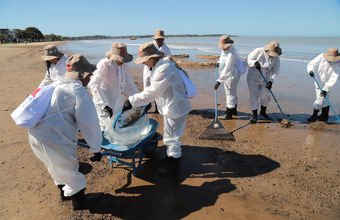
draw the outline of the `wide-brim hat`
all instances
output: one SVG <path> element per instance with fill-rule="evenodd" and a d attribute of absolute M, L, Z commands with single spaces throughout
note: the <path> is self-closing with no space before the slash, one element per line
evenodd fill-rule
<path fill-rule="evenodd" d="M 230 45 L 234 44 L 234 40 L 229 37 L 229 35 L 222 35 L 220 38 L 220 43 L 218 44 L 218 48 L 225 49 L 229 47 Z"/>
<path fill-rule="evenodd" d="M 62 58 L 64 54 L 58 51 L 57 47 L 54 45 L 48 45 L 44 47 L 44 48 L 45 56 L 44 54 L 41 58 L 45 61 L 47 61 L 57 58 Z"/>
<path fill-rule="evenodd" d="M 62 76 L 64 77 L 73 80 L 82 80 L 92 73 L 95 69 L 96 71 L 96 65 L 94 64 L 89 63 L 88 61 L 83 55 L 79 54 L 75 54 L 75 55 L 70 56 L 66 63 L 67 65 L 67 72 Z"/>
<path fill-rule="evenodd" d="M 164 30 L 159 29 L 155 31 L 155 36 L 151 37 L 154 39 L 161 39 L 159 38 L 163 39 L 167 39 L 166 38 L 164 35 Z"/>
<path fill-rule="evenodd" d="M 326 53 L 323 54 L 323 57 L 328 61 L 332 62 L 336 62 L 340 60 L 340 55 L 337 48 L 336 47 L 332 47 L 328 49 Z"/>
<path fill-rule="evenodd" d="M 133 60 L 133 55 L 127 53 L 127 48 L 125 44 L 124 43 L 116 42 L 112 44 L 111 49 L 111 50 L 105 53 L 105 55 L 110 61 L 115 60 L 120 62 L 127 63 Z"/>
<path fill-rule="evenodd" d="M 148 42 L 150 43 L 144 43 L 141 47 L 140 45 L 139 52 L 139 57 L 134 61 L 137 65 L 138 64 L 145 62 L 149 59 L 153 57 L 157 57 L 162 58 L 166 55 L 164 53 L 158 50 L 152 42 Z"/>
<path fill-rule="evenodd" d="M 269 44 L 264 46 L 264 50 L 266 51 L 269 56 L 276 57 L 280 56 L 282 54 L 282 50 L 281 50 L 279 42 L 275 41 L 271 41 Z"/>

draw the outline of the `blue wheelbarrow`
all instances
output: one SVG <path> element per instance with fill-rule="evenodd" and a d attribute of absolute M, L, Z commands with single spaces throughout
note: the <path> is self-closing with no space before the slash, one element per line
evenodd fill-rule
<path fill-rule="evenodd" d="M 136 173 L 139 169 L 144 155 L 150 157 L 156 149 L 158 145 L 158 141 L 163 139 L 162 135 L 156 132 L 160 124 L 154 119 L 149 119 L 150 123 L 149 131 L 148 135 L 141 140 L 136 143 L 132 146 L 123 146 L 110 143 L 103 135 L 103 139 L 101 147 L 104 151 L 101 156 L 106 156 L 109 161 L 111 166 L 117 167 L 118 163 L 120 163 L 132 167 L 134 176 L 136 176 Z M 139 161 L 136 167 L 136 151 L 140 151 Z M 77 142 L 78 145 L 89 148 L 89 145 L 79 142 Z M 128 159 L 132 158 L 132 163 L 121 160 L 123 159 Z M 112 164 L 115 163 L 115 165 Z"/>

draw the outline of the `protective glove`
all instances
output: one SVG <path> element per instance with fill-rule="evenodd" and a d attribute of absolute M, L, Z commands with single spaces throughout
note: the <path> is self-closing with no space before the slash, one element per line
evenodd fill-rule
<path fill-rule="evenodd" d="M 148 112 L 151 108 L 152 107 L 151 102 L 144 108 L 146 108 L 146 112 Z"/>
<path fill-rule="evenodd" d="M 267 85 L 265 87 L 270 90 L 271 90 L 272 86 L 273 83 L 270 81 L 268 81 Z"/>
<path fill-rule="evenodd" d="M 103 110 L 107 113 L 108 113 L 109 117 L 110 118 L 111 118 L 113 114 L 113 110 L 108 106 L 105 106 Z"/>
<path fill-rule="evenodd" d="M 122 111 L 122 113 L 126 111 L 131 109 L 132 107 L 132 106 L 130 102 L 128 98 L 124 103 Z"/>
<path fill-rule="evenodd" d="M 257 70 L 258 68 L 259 72 L 261 70 L 261 66 L 257 60 L 254 64 Z"/>
<path fill-rule="evenodd" d="M 327 93 L 325 90 L 322 90 L 321 94 L 320 92 L 321 97 L 326 97 Z"/>
<path fill-rule="evenodd" d="M 219 66 L 219 62 L 216 62 L 215 64 L 215 68 L 218 68 Z"/>
<path fill-rule="evenodd" d="M 217 90 L 220 85 L 220 83 L 221 82 L 217 81 L 214 86 L 214 90 Z"/>
<path fill-rule="evenodd" d="M 101 160 L 102 156 L 100 152 L 96 153 L 94 153 L 94 156 L 89 159 L 93 162 L 97 161 L 98 162 L 102 161 Z"/>
<path fill-rule="evenodd" d="M 314 76 L 314 72 L 312 71 L 310 71 L 309 74 L 313 79 Z"/>

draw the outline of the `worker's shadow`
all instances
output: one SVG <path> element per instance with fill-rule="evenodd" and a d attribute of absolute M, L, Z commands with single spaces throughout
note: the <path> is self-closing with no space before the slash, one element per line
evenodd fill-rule
<path fill-rule="evenodd" d="M 183 146 L 182 149 L 183 154 L 180 165 L 180 173 L 166 176 L 159 176 L 156 171 L 164 165 L 159 164 L 158 159 L 164 155 L 165 147 L 163 146 L 157 149 L 153 157 L 143 163 L 140 169 L 137 173 L 137 177 L 132 177 L 132 170 L 128 177 L 127 182 L 124 186 L 116 190 L 116 195 L 105 194 L 102 198 L 99 204 L 90 209 L 90 213 L 111 214 L 116 217 L 124 219 L 181 219 L 187 216 L 191 213 L 206 207 L 214 205 L 221 194 L 228 193 L 236 189 L 236 186 L 232 184 L 228 178 L 249 177 L 255 176 L 273 171 L 280 166 L 280 164 L 262 155 L 245 155 L 237 153 L 233 151 L 226 151 L 212 147 Z M 139 178 L 152 184 L 134 187 L 130 187 L 132 178 Z M 200 183 L 200 186 L 182 184 L 188 179 L 198 178 L 195 183 Z"/>

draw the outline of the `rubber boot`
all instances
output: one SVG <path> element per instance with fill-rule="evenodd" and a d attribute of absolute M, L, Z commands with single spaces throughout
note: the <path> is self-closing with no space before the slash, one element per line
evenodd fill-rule
<path fill-rule="evenodd" d="M 257 119 L 257 108 L 256 110 L 252 110 L 253 114 L 253 116 L 250 120 L 251 123 L 256 123 Z"/>
<path fill-rule="evenodd" d="M 320 116 L 318 117 L 319 121 L 322 121 L 327 122 L 329 117 L 329 109 L 330 107 L 328 106 L 323 108 L 322 107 L 322 111 Z"/>
<path fill-rule="evenodd" d="M 226 110 L 225 115 L 219 118 L 222 120 L 225 120 L 232 119 L 232 115 L 233 109 L 229 109 L 227 106 Z"/>
<path fill-rule="evenodd" d="M 170 159 L 174 157 L 168 157 L 167 155 L 165 156 L 164 156 L 159 159 L 159 163 L 166 163 L 171 161 L 173 159 Z"/>
<path fill-rule="evenodd" d="M 84 188 L 77 193 L 71 196 L 73 210 L 80 210 L 87 209 L 94 205 L 99 201 L 99 195 L 85 196 L 84 191 L 87 189 L 85 188 Z"/>
<path fill-rule="evenodd" d="M 311 117 L 306 120 L 309 122 L 315 122 L 317 119 L 317 115 L 319 111 L 319 110 L 314 109 L 313 114 Z"/>
<path fill-rule="evenodd" d="M 155 109 L 154 114 L 159 114 L 158 108 L 156 102 L 155 103 Z"/>
<path fill-rule="evenodd" d="M 179 166 L 180 158 L 168 157 L 170 158 L 169 163 L 169 165 L 167 167 L 159 169 L 158 172 L 159 175 L 167 175 L 175 173 L 178 173 L 179 171 Z"/>
<path fill-rule="evenodd" d="M 261 109 L 260 114 L 262 116 L 267 120 L 271 120 L 271 116 L 270 118 L 266 113 L 266 109 L 268 108 L 261 105 Z"/>
<path fill-rule="evenodd" d="M 66 185 L 58 185 L 58 187 L 60 191 L 60 197 L 62 201 L 72 200 L 71 199 L 71 197 L 68 197 L 64 196 L 64 191 L 61 189 Z"/>
<path fill-rule="evenodd" d="M 235 108 L 232 109 L 232 115 L 235 115 L 236 117 L 237 113 L 237 105 L 236 103 Z"/>

